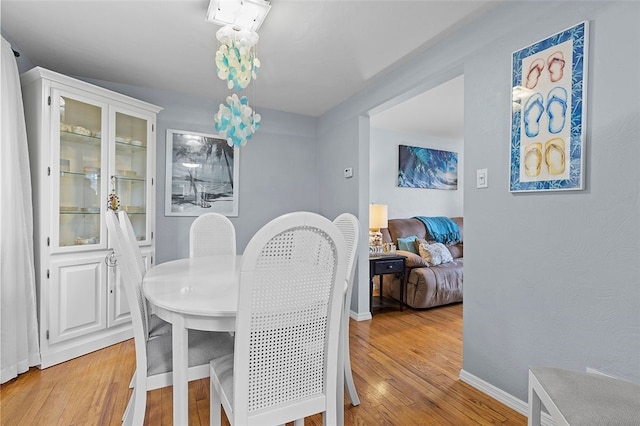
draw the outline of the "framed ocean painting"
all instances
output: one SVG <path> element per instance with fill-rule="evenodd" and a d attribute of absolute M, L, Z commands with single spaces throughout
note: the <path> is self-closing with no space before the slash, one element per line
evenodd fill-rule
<path fill-rule="evenodd" d="M 512 93 L 510 159 L 510 179 L 509 188 L 511 192 L 568 190 L 582 190 L 584 185 L 584 159 L 588 37 L 588 20 L 514 52 L 512 58 Z"/>
<path fill-rule="evenodd" d="M 421 188 L 451 190 L 456 190 L 458 177 L 457 169 L 458 161 L 458 155 L 454 152 L 431 149 L 422 147 L 418 147 L 399 145 L 398 187 Z"/>
<path fill-rule="evenodd" d="M 239 149 L 228 145 L 227 140 L 216 135 L 187 131 L 168 129 L 166 145 L 166 175 L 165 216 L 198 216 L 204 213 L 214 212 L 230 216 L 238 216 Z"/>

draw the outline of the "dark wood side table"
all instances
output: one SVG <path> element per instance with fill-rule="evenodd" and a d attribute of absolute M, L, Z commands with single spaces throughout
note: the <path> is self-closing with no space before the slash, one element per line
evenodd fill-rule
<path fill-rule="evenodd" d="M 404 289 L 405 285 L 404 281 L 406 256 L 391 254 L 377 254 L 369 256 L 370 268 L 370 311 L 373 316 L 373 293 L 374 277 L 379 274 L 380 278 L 380 305 L 382 305 L 382 299 L 384 275 L 389 274 L 394 274 L 400 277 L 400 308 L 402 311 L 404 304 Z"/>

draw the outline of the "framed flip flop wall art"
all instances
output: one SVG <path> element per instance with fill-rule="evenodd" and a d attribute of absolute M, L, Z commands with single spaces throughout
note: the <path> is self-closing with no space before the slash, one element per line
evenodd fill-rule
<path fill-rule="evenodd" d="M 588 20 L 513 53 L 512 60 L 512 95 L 510 157 L 510 192 L 562 190 L 582 190 L 584 180 L 584 137 L 586 105 L 588 33 Z"/>

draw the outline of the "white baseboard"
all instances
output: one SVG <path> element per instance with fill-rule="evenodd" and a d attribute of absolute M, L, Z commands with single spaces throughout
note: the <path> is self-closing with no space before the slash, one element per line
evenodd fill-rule
<path fill-rule="evenodd" d="M 470 373 L 461 368 L 459 376 L 460 380 L 468 384 L 526 417 L 528 413 L 528 406 L 525 402 L 498 388 Z M 547 413 L 542 412 L 541 424 L 545 426 L 554 426 L 555 424 L 551 418 Z"/>
<path fill-rule="evenodd" d="M 41 362 L 39 368 L 43 369 L 69 360 L 104 348 L 111 345 L 133 338 L 133 331 L 131 323 L 101 331 L 91 336 L 83 336 L 56 344 L 45 346 L 41 344 Z"/>
<path fill-rule="evenodd" d="M 527 416 L 528 404 L 517 398 L 496 387 L 468 372 L 461 368 L 459 377 L 462 381 L 470 385 L 507 406 L 523 415 Z"/>
<path fill-rule="evenodd" d="M 359 314 L 353 311 L 350 311 L 350 318 L 351 318 L 357 321 L 362 321 L 371 320 L 372 316 L 370 312 L 364 312 Z"/>

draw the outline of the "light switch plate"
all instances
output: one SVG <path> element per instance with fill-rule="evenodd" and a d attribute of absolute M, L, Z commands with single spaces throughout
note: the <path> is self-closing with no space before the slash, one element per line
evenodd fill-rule
<path fill-rule="evenodd" d="M 488 186 L 488 169 L 478 169 L 477 172 L 477 188 L 487 188 Z"/>

